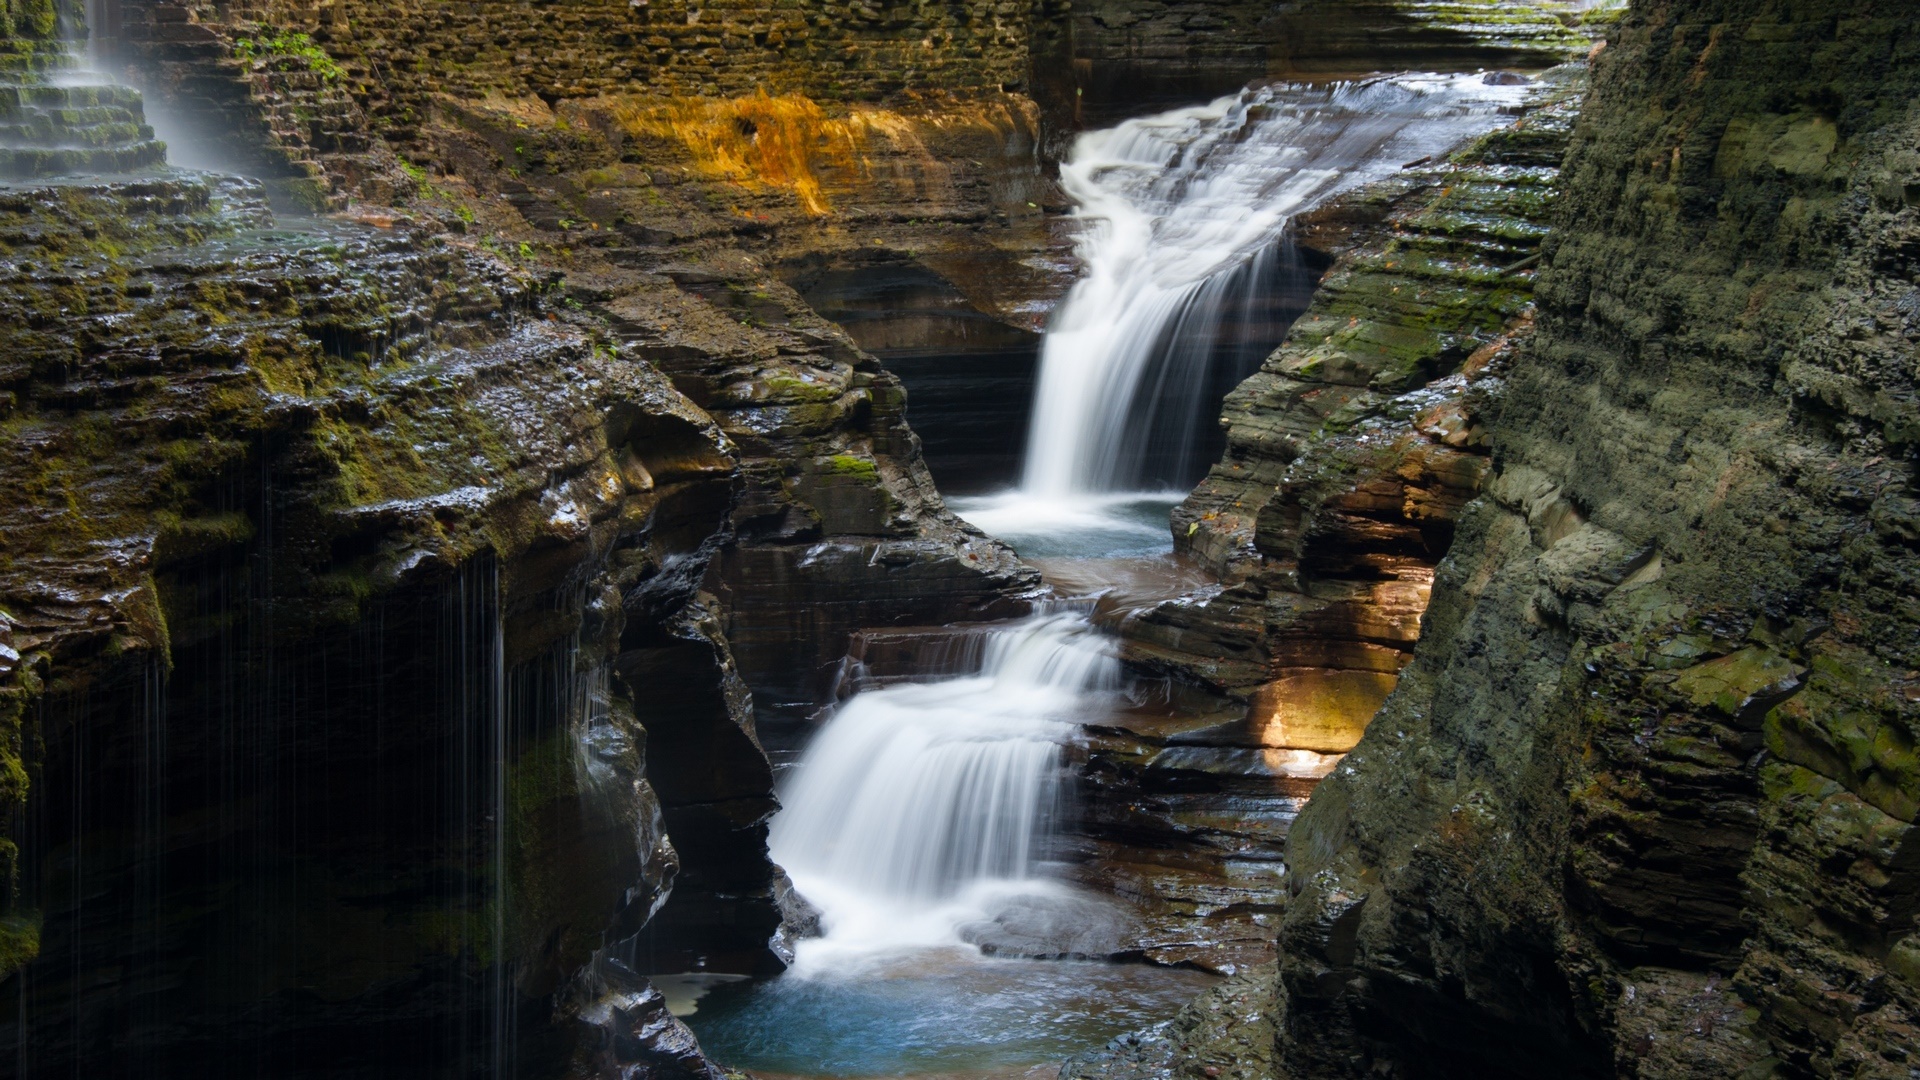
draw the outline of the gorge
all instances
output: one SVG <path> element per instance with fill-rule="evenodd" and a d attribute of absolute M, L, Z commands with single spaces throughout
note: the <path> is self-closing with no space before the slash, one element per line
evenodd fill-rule
<path fill-rule="evenodd" d="M 1920 506 L 1913 461 L 1920 354 L 1920 15 L 1896 0 L 904 0 L 414 0 L 0 0 L 0 1076 L 1165 1078 L 1891 1077 L 1920 1076 Z"/>

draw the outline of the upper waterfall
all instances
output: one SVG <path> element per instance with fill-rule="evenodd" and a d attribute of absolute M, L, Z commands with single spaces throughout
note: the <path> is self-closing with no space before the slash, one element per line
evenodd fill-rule
<path fill-rule="evenodd" d="M 1021 494 L 1030 499 L 1060 499 L 1192 483 L 1207 463 L 1195 454 L 1218 406 L 1219 362 L 1234 366 L 1225 383 L 1238 382 L 1264 357 L 1235 349 L 1236 309 L 1258 299 L 1291 219 L 1339 193 L 1395 172 L 1408 162 L 1441 153 L 1496 125 L 1501 107 L 1519 101 L 1520 87 L 1492 84 L 1480 75 L 1402 75 L 1327 85 L 1276 84 L 1081 135 L 1061 169 L 1061 184 L 1076 203 L 1077 253 L 1085 270 L 1055 314 L 1044 343 Z"/>

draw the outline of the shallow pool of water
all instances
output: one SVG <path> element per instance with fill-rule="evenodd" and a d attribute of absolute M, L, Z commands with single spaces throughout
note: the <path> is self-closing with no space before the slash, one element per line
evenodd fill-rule
<path fill-rule="evenodd" d="M 950 504 L 961 517 L 1013 548 L 1022 558 L 1104 558 L 1156 556 L 1173 550 L 1168 514 L 1186 494 L 1145 492 L 1060 496 L 1034 496 L 1018 490 L 992 495 L 951 499 Z"/>
<path fill-rule="evenodd" d="M 791 972 L 770 980 L 716 986 L 699 999 L 697 1009 L 685 1017 L 711 1058 L 733 1068 L 813 1077 L 1018 1075 L 1027 1067 L 1066 1059 L 1125 1032 L 1164 1020 L 1218 979 L 1200 972 L 1118 963 L 1008 959 L 981 956 L 967 948 L 917 951 L 844 971 L 802 974 Z"/>

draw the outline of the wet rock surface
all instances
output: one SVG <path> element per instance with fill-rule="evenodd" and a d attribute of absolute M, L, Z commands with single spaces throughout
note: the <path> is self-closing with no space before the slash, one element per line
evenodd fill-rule
<path fill-rule="evenodd" d="M 1070 1060 L 1061 1068 L 1061 1080 L 1263 1080 L 1277 1075 L 1273 1056 L 1275 968 L 1269 964 L 1252 968 L 1203 993 L 1175 1017 L 1149 1028 L 1120 1036 L 1102 1048 Z"/>
<path fill-rule="evenodd" d="M 1179 0 L 1085 0 L 1061 7 L 1037 28 L 1034 92 L 1047 108 L 1078 125 L 1103 127 L 1124 118 L 1233 93 L 1253 80 L 1351 78 L 1383 71 L 1470 71 L 1489 68 L 1545 69 L 1583 54 L 1595 36 L 1588 5 L 1552 0 L 1467 0 L 1442 4 L 1415 0 L 1295 0 L 1281 4 Z"/>
<path fill-rule="evenodd" d="M 669 1011 L 664 994 L 617 960 L 602 957 L 582 974 L 575 992 L 579 1000 L 570 1010 L 587 1033 L 572 1075 L 584 1077 L 657 1078 L 661 1080 L 720 1080 L 729 1075 L 702 1055 L 698 1041 L 686 1025 Z"/>
<path fill-rule="evenodd" d="M 876 674 L 913 628 L 1023 612 L 1039 578 L 944 510 L 883 353 L 972 360 L 1025 339 L 1063 278 L 1036 107 L 990 86 L 882 106 L 743 92 L 762 67 L 718 71 L 713 50 L 776 51 L 788 27 L 729 10 L 713 42 L 689 10 L 554 13 L 573 51 L 527 50 L 526 10 L 505 43 L 448 51 L 397 8 L 353 42 L 346 8 L 158 4 L 123 61 L 224 119 L 290 193 L 353 213 L 312 222 L 272 216 L 256 184 L 176 174 L 0 190 L 0 467 L 17 479 L 0 539 L 0 871 L 21 885 L 0 904 L 1 1052 L 27 1072 L 462 1072 L 571 1065 L 580 1075 L 712 1074 L 639 973 L 702 962 L 764 970 L 770 933 L 797 909 L 765 854 L 773 743 L 799 739 L 857 629 Z M 1088 733 L 1083 878 L 1139 904 L 1143 923 L 1101 951 L 1244 973 L 1176 1021 L 1067 1068 L 1083 1076 L 1905 1076 L 1916 1036 L 1914 619 L 1912 19 L 1872 0 L 1647 0 L 1619 25 L 1582 120 L 1564 82 L 1508 130 L 1304 221 L 1301 238 L 1339 260 L 1291 341 L 1227 405 L 1228 456 L 1176 515 L 1175 540 L 1219 585 L 1104 603 L 1149 691 Z M 1290 4 L 1259 26 L 1294 26 L 1256 58 L 1232 9 L 1084 7 L 1093 70 L 1156 70 L 1181 95 L 1252 63 L 1328 74 L 1382 42 L 1421 67 L 1508 42 L 1519 65 L 1572 47 L 1551 4 L 1466 4 L 1489 33 L 1455 28 L 1456 5 Z M 591 60 L 612 17 L 677 21 L 650 54 L 677 95 L 626 95 Z M 1018 81 L 1020 29 L 984 20 L 982 57 L 940 48 L 938 84 Z M 9 6 L 5 79 L 53 71 L 56 5 Z M 145 146 L 130 97 L 65 94 L 30 106 Z M 906 40 L 924 29 L 854 5 L 850 40 Z M 1057 927 L 981 927 L 996 949 L 1040 952 Z M 884 96 L 915 76 L 849 60 L 848 79 Z M 864 328 L 850 296 L 895 290 Z M 274 19 L 317 36 L 261 48 Z M 426 88 L 463 66 L 458 96 Z"/>
<path fill-rule="evenodd" d="M 1539 286 L 1539 330 L 1517 351 L 1486 428 L 1496 456 L 1482 496 L 1462 511 L 1413 662 L 1358 746 L 1318 790 L 1289 837 L 1289 893 L 1281 934 L 1284 1066 L 1295 1075 L 1900 1076 L 1914 1068 L 1910 786 L 1897 762 L 1910 739 L 1914 626 L 1905 596 L 1915 553 L 1897 521 L 1914 485 L 1904 371 L 1886 361 L 1913 348 L 1898 298 L 1912 289 L 1910 267 L 1894 253 L 1911 230 L 1913 26 L 1905 11 L 1871 3 L 1793 3 L 1776 8 L 1674 0 L 1636 5 L 1596 63 L 1593 90 L 1574 135 Z"/>
<path fill-rule="evenodd" d="M 165 163 L 165 148 L 146 124 L 140 94 L 124 87 L 88 84 L 108 81 L 82 72 L 72 43 L 84 35 L 85 13 L 82 5 L 68 0 L 41 0 L 18 9 L 7 8 L 0 34 L 0 150 L 0 181 L 47 177 L 78 173 L 107 174 L 140 172 Z"/>
<path fill-rule="evenodd" d="M 714 419 L 740 449 L 747 487 L 732 515 L 734 540 L 719 552 L 712 586 L 724 599 L 731 649 L 763 715 L 802 716 L 820 702 L 851 633 L 858 627 L 1000 617 L 1020 613 L 1038 578 L 1011 554 L 947 512 L 905 419 L 906 397 L 897 378 L 805 302 L 773 269 L 782 263 L 884 257 L 940 267 L 970 250 L 990 265 L 1014 265 L 1029 225 L 988 212 L 1027 193 L 1035 174 L 1018 172 L 1026 114 L 1005 101 L 913 116 L 895 113 L 830 116 L 806 99 L 763 99 L 660 108 L 616 101 L 580 107 L 572 124 L 535 104 L 522 113 L 454 112 L 436 129 L 452 200 L 467 198 L 496 235 L 528 237 L 523 254 L 563 274 L 568 301 L 602 322 L 624 348 L 654 364 Z M 523 144 L 550 138 L 553 156 L 517 178 L 499 172 L 503 141 Z M 1034 289 L 978 273 L 978 306 L 993 310 Z M 932 157 L 927 141 L 946 138 L 949 153 L 980 153 L 991 163 L 968 178 Z M 615 145 L 655 165 L 643 170 L 615 158 Z M 993 237 L 1005 232 L 1012 253 L 994 257 Z M 775 151 L 822 140 L 825 153 Z M 760 134 L 742 140 L 743 121 Z"/>
<path fill-rule="evenodd" d="M 772 183 L 743 207 L 668 117 L 594 111 L 577 130 L 537 102 L 449 112 L 431 173 L 400 161 L 367 135 L 304 158 L 298 131 L 269 137 L 335 206 L 344 192 L 400 203 L 318 220 L 275 218 L 256 183 L 164 172 L 135 182 L 76 182 L 0 192 L 10 304 L 4 407 L 10 474 L 26 480 L 1 579 L 10 813 L 25 824 L 5 916 L 9 1048 L 31 1071 L 148 1065 L 218 1075 L 225 1033 L 245 1024 L 272 1068 L 340 1074 L 574 1066 L 596 1076 L 707 1067 L 641 982 L 572 991 L 584 969 L 770 971 L 779 912 L 764 836 L 776 804 L 751 697 L 811 710 L 855 626 L 1018 614 L 1037 576 L 945 511 L 920 458 L 897 381 L 765 268 L 773 218 L 828 236 L 793 185 Z M 254 116 L 302 113 L 324 56 L 282 51 L 241 58 L 263 77 L 221 100 Z M 241 41 L 226 26 L 189 20 L 162 55 L 173 77 L 231 81 Z M 980 113 L 953 138 L 1002 140 L 1006 110 Z M 912 138 L 889 149 L 923 176 L 940 165 Z M 968 249 L 934 220 L 919 231 L 935 255 Z M 94 1038 L 113 1016 L 133 1018 L 138 1037 Z M 235 969 L 252 972 L 245 1002 L 220 998 Z M 926 199 L 912 175 L 880 200 Z M 210 947 L 231 963 L 183 975 Z M 632 138 L 665 167 L 635 166 Z M 123 971 L 83 986 L 65 972 Z"/>
<path fill-rule="evenodd" d="M 699 603 L 688 594 L 629 604 L 723 528 L 739 475 L 728 440 L 654 369 L 615 359 L 586 332 L 540 315 L 531 282 L 491 258 L 413 230 L 273 219 L 252 183 L 179 175 L 6 192 L 6 471 L 23 485 L 4 534 L 5 690 L 19 891 L 9 898 L 9 1056 L 36 1071 L 74 1067 L 217 1070 L 240 1024 L 274 1068 L 376 1069 L 564 1052 L 543 1038 L 489 1043 L 470 1034 L 543 1018 L 593 948 L 638 931 L 668 894 L 679 864 L 648 776 L 649 740 L 633 703 L 647 696 L 610 672 L 621 644 Z M 96 1032 L 130 1018 L 136 1031 L 101 1040 Z"/>
<path fill-rule="evenodd" d="M 1168 599 L 1147 599 L 1112 617 L 1130 667 L 1163 681 L 1139 709 L 1091 730 L 1087 763 L 1088 880 L 1135 899 L 1149 915 L 1136 947 L 1145 957 L 1236 971 L 1269 958 L 1285 895 L 1288 828 L 1317 785 L 1358 740 L 1413 653 L 1434 571 L 1489 467 L 1484 418 L 1531 312 L 1532 259 L 1545 232 L 1558 158 L 1578 107 L 1581 73 L 1564 68 L 1543 81 L 1522 119 L 1437 163 L 1417 163 L 1394 178 L 1344 197 L 1300 224 L 1302 239 L 1336 256 L 1311 305 L 1261 371 L 1229 395 L 1222 413 L 1229 449 L 1173 516 L 1175 546 L 1213 583 Z"/>

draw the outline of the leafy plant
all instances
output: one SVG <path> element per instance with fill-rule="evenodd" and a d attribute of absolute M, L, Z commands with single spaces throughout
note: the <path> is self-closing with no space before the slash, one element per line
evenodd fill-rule
<path fill-rule="evenodd" d="M 234 55 L 244 62 L 251 63 L 257 59 L 289 58 L 303 60 L 307 69 L 329 84 L 338 84 L 346 78 L 346 71 L 304 32 L 278 30 L 263 27 L 259 38 L 237 38 L 233 45 Z"/>

